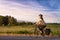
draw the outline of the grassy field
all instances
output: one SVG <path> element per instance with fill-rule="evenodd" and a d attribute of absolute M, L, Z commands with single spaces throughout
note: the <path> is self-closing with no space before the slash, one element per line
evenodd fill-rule
<path fill-rule="evenodd" d="M 34 32 L 34 25 L 25 25 L 21 26 L 0 26 L 0 34 L 33 34 Z M 60 24 L 47 24 L 47 27 L 45 28 L 50 28 L 52 32 L 50 32 L 54 35 L 56 35 L 60 36 Z"/>
<path fill-rule="evenodd" d="M 47 28 L 50 28 L 52 32 L 52 34 L 60 36 L 60 24 L 49 24 L 48 23 Z"/>
<path fill-rule="evenodd" d="M 15 34 L 32 34 L 34 30 L 34 29 L 33 25 L 28 25 L 30 26 L 26 25 L 24 26 L 1 26 L 0 29 L 0 34 L 3 33 L 12 34 L 10 33 Z"/>

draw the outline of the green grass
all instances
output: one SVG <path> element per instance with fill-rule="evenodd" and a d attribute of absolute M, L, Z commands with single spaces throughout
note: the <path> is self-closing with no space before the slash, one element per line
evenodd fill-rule
<path fill-rule="evenodd" d="M 46 28 L 50 28 L 52 32 L 52 34 L 60 36 L 60 24 L 48 24 Z"/>
<path fill-rule="evenodd" d="M 25 26 L 1 26 L 0 29 L 0 33 L 12 34 L 33 34 L 34 30 L 34 27 L 31 25 L 27 26 L 29 25 Z"/>
<path fill-rule="evenodd" d="M 33 34 L 33 32 L 30 32 L 26 30 L 22 30 L 24 31 L 13 31 L 1 32 L 0 33 L 11 34 Z"/>
<path fill-rule="evenodd" d="M 12 34 L 33 34 L 34 32 L 34 26 L 32 25 L 24 25 L 22 26 L 0 26 L 0 35 L 1 33 Z M 46 28 L 50 28 L 52 32 L 51 31 L 52 34 L 60 36 L 60 24 L 48 24 Z"/>

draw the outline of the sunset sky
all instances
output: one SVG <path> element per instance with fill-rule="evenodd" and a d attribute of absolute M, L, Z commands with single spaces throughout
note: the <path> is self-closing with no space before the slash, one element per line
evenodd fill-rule
<path fill-rule="evenodd" d="M 17 20 L 21 20 L 35 22 L 37 19 L 39 14 L 43 14 L 43 19 L 44 17 L 45 22 L 50 23 L 60 23 L 60 0 L 0 0 L 0 15 L 6 16 L 7 15 L 15 17 Z"/>

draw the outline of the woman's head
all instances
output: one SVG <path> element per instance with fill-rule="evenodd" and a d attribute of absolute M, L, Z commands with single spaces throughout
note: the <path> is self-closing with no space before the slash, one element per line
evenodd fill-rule
<path fill-rule="evenodd" d="M 43 15 L 41 14 L 39 14 L 39 18 L 42 19 L 43 19 Z"/>

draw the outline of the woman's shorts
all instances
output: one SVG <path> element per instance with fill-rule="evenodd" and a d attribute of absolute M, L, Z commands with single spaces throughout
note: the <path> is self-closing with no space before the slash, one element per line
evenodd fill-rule
<path fill-rule="evenodd" d="M 40 25 L 39 27 L 38 25 L 38 28 L 40 31 L 45 30 L 43 29 L 47 26 Z"/>

